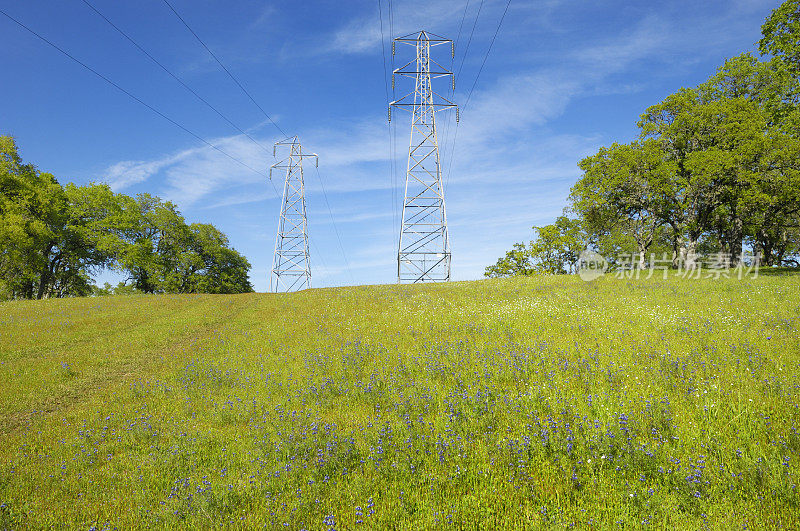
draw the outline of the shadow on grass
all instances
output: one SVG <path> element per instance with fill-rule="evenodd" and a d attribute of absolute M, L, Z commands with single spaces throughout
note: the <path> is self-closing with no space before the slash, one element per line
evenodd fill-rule
<path fill-rule="evenodd" d="M 785 276 L 796 275 L 800 274 L 800 268 L 796 267 L 761 267 L 758 271 L 758 275 L 771 276 Z"/>

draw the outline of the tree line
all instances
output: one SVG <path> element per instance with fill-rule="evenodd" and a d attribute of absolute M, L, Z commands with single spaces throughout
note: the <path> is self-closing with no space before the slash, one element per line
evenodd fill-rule
<path fill-rule="evenodd" d="M 146 293 L 237 293 L 254 291 L 247 276 L 250 266 L 246 258 L 230 247 L 229 239 L 213 225 L 198 223 L 188 224 L 173 203 L 143 193 L 134 197 L 114 192 L 105 184 L 73 185 L 62 186 L 52 174 L 39 171 L 33 164 L 23 162 L 13 137 L 0 135 L 0 300 L 96 295 L 136 291 Z M 115 270 L 128 276 L 119 286 L 98 288 L 91 277 L 103 269 Z"/>
<path fill-rule="evenodd" d="M 571 189 L 565 213 L 550 225 L 535 228 L 535 238 L 527 245 L 519 243 L 485 271 L 487 276 L 504 276 L 539 272 L 572 273 L 581 251 L 589 247 L 605 257 L 612 267 L 652 267 L 655 259 L 667 256 L 673 268 L 699 268 L 702 255 L 724 256 L 731 268 L 745 262 L 768 266 L 800 266 L 800 81 L 800 0 L 789 0 L 773 11 L 763 25 L 758 57 L 748 52 L 726 61 L 709 80 L 693 88 L 684 88 L 645 110 L 638 121 L 639 137 L 629 144 L 615 143 L 578 162 L 582 175 Z"/>

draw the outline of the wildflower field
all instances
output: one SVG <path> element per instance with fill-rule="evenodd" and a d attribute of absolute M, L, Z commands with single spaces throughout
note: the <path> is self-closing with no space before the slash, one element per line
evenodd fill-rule
<path fill-rule="evenodd" d="M 0 528 L 128 529 L 134 527 L 168 528 L 411 529 L 515 529 L 560 527 L 796 528 L 800 525 L 800 414 L 800 274 L 762 274 L 756 279 L 601 279 L 588 283 L 571 276 L 547 276 L 419 286 L 394 285 L 312 290 L 293 294 L 252 294 L 229 296 L 125 296 L 0 303 Z"/>

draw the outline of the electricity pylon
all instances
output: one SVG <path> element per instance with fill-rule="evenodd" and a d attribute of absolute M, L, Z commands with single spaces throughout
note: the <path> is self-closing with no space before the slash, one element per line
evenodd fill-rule
<path fill-rule="evenodd" d="M 404 66 L 393 70 L 392 83 L 394 89 L 396 75 L 415 78 L 415 89 L 401 98 L 391 102 L 389 108 L 389 122 L 392 107 L 410 110 L 412 114 L 410 143 L 406 176 L 406 183 L 397 259 L 398 282 L 445 282 L 450 280 L 451 255 L 450 251 L 435 116 L 438 111 L 455 108 L 458 121 L 458 108 L 454 103 L 434 92 L 431 79 L 450 76 L 454 87 L 454 74 L 432 59 L 430 54 L 433 47 L 449 43 L 454 57 L 454 47 L 452 41 L 425 31 L 420 31 L 394 40 L 391 48 L 394 56 L 396 43 L 415 46 L 417 56 Z"/>
<path fill-rule="evenodd" d="M 270 281 L 270 288 L 272 292 L 287 291 L 294 291 L 311 287 L 311 275 L 302 161 L 306 157 L 314 157 L 318 166 L 318 158 L 316 154 L 303 152 L 298 138 L 295 136 L 276 143 L 273 150 L 274 157 L 279 146 L 289 146 L 289 156 L 270 167 L 269 178 L 272 179 L 272 169 L 286 169 L 286 177 L 284 182 L 282 203 L 276 239 L 273 263 Z"/>

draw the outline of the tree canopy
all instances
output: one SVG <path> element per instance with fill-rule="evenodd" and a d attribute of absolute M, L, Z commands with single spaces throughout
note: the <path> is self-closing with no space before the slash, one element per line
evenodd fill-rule
<path fill-rule="evenodd" d="M 60 297 L 111 293 L 110 289 L 93 286 L 92 274 L 106 268 L 127 274 L 128 288 L 145 293 L 237 293 L 253 291 L 247 275 L 251 266 L 246 259 L 232 248 L 226 236 L 212 225 L 186 222 L 174 204 L 146 194 L 133 197 L 115 193 L 105 184 L 62 186 L 52 174 L 40 172 L 33 164 L 22 163 L 14 138 L 0 135 L 0 299 Z M 115 292 L 127 291 L 122 285 Z"/>
<path fill-rule="evenodd" d="M 695 268 L 702 251 L 725 254 L 733 267 L 741 262 L 747 249 L 758 264 L 798 266 L 800 250 L 800 133 L 800 0 L 788 0 L 775 10 L 763 25 L 759 51 L 772 57 L 757 58 L 748 52 L 727 60 L 707 81 L 694 88 L 684 88 L 644 110 L 638 123 L 639 138 L 629 143 L 615 143 L 578 162 L 582 175 L 571 189 L 566 212 L 575 216 L 574 224 L 581 227 L 587 247 L 594 247 L 614 265 L 613 253 L 630 255 L 635 268 L 651 267 L 653 258 L 669 252 L 673 267 Z M 530 270 L 568 272 L 568 267 L 549 267 L 545 255 L 562 251 L 566 220 L 562 215 L 553 225 L 536 228 L 538 237 L 527 246 L 517 243 L 507 256 L 486 270 L 486 275 L 525 274 Z"/>

